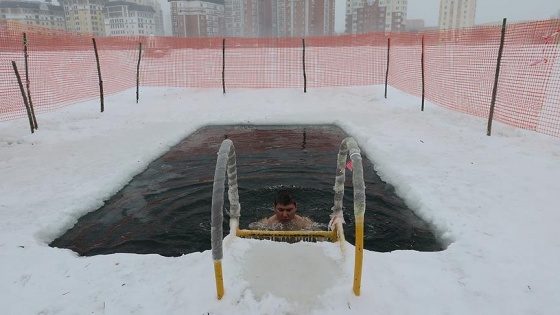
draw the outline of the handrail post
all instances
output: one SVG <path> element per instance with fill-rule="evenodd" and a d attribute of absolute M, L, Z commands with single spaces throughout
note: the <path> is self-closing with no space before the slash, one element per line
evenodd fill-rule
<path fill-rule="evenodd" d="M 228 196 L 230 203 L 230 219 L 238 222 L 240 214 L 240 207 L 238 193 L 237 174 L 235 149 L 232 140 L 226 139 L 221 144 L 218 154 L 213 185 L 211 229 L 212 257 L 214 261 L 214 266 L 217 294 L 217 298 L 221 299 L 224 294 L 223 276 L 221 262 L 223 255 L 223 212 L 224 202 L 225 180 L 226 172 L 228 179 Z"/>

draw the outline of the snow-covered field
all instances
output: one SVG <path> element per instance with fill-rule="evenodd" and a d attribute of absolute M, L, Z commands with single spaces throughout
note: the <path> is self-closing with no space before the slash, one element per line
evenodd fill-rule
<path fill-rule="evenodd" d="M 38 116 L 39 130 L 30 135 L 27 118 L 1 123 L 0 132 L 0 308 L 3 314 L 396 314 L 560 314 L 560 273 L 557 265 L 560 257 L 560 196 L 560 139 L 495 124 L 492 137 L 486 137 L 486 120 L 452 112 L 429 103 L 421 113 L 419 99 L 390 88 L 388 101 L 383 98 L 383 86 L 311 89 L 305 94 L 298 89 L 229 90 L 225 96 L 219 90 L 156 88 L 141 90 L 140 103 L 136 105 L 134 89 L 106 98 L 105 113 L 100 113 L 97 101 L 81 103 Z M 226 296 L 217 301 L 210 250 L 172 258 L 155 255 L 117 254 L 81 258 L 69 250 L 48 247 L 48 243 L 73 225 L 80 216 L 98 208 L 153 160 L 200 127 L 213 124 L 300 124 L 337 124 L 356 140 L 383 179 L 392 184 L 411 209 L 433 225 L 435 232 L 450 246 L 442 252 L 393 251 L 389 253 L 365 252 L 361 297 L 352 294 L 353 246 L 347 243 L 348 255 L 342 255 L 337 244 L 290 244 L 227 238 L 223 262 Z"/>

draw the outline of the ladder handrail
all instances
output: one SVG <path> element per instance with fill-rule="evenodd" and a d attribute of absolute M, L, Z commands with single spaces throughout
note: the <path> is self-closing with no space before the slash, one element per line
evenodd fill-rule
<path fill-rule="evenodd" d="M 214 177 L 211 216 L 211 234 L 212 256 L 214 263 L 218 299 L 221 299 L 224 293 L 223 278 L 221 265 L 221 261 L 223 257 L 223 214 L 224 202 L 225 178 L 227 168 L 228 186 L 228 196 L 230 203 L 230 210 L 229 214 L 231 218 L 238 220 L 240 213 L 240 208 L 238 192 L 236 159 L 235 148 L 231 140 L 225 139 L 222 143 L 219 150 Z"/>
<path fill-rule="evenodd" d="M 338 154 L 337 165 L 334 189 L 335 193 L 333 211 L 331 218 L 338 217 L 342 219 L 334 221 L 337 226 L 337 230 L 341 231 L 342 222 L 343 222 L 342 210 L 344 191 L 345 174 L 347 157 L 348 155 L 352 163 L 352 176 L 354 199 L 354 210 L 356 234 L 355 235 L 355 261 L 354 274 L 353 291 L 357 297 L 360 295 L 361 278 L 363 257 L 363 231 L 365 207 L 365 185 L 363 177 L 363 168 L 361 155 L 355 139 L 351 137 L 347 137 L 341 143 Z M 345 236 L 339 237 L 342 246 Z"/>

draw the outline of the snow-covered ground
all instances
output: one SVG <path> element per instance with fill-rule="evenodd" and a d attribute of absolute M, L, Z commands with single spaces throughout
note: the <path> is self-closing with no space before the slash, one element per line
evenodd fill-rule
<path fill-rule="evenodd" d="M 39 130 L 30 135 L 27 118 L 0 123 L 0 309 L 2 314 L 419 314 L 560 314 L 560 228 L 560 139 L 495 123 L 492 137 L 486 136 L 486 120 L 452 112 L 429 103 L 421 113 L 419 99 L 390 88 L 388 101 L 383 98 L 383 86 L 313 89 L 305 93 L 295 89 L 230 90 L 224 96 L 219 89 L 204 90 L 161 88 L 141 89 L 140 103 L 136 105 L 134 89 L 106 98 L 105 112 L 100 114 L 98 101 L 82 103 L 38 116 Z M 286 243 L 226 238 L 223 264 L 226 295 L 217 301 L 210 250 L 172 258 L 155 255 L 117 254 L 81 258 L 69 250 L 48 247 L 48 243 L 71 227 L 81 215 L 95 210 L 151 162 L 200 127 L 213 124 L 300 124 L 336 124 L 354 137 L 384 180 L 392 184 L 411 209 L 429 223 L 449 247 L 441 252 L 394 251 L 389 253 L 365 252 L 361 297 L 352 294 L 353 246 L 347 243 L 347 255 L 342 255 L 337 243 Z"/>

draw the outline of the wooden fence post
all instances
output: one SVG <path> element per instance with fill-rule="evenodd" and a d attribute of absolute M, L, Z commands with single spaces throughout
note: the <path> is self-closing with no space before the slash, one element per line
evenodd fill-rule
<path fill-rule="evenodd" d="M 225 38 L 223 38 L 222 45 L 222 80 L 223 94 L 227 93 L 226 92 L 225 83 L 225 40 L 226 42 Z"/>
<path fill-rule="evenodd" d="M 303 54 L 302 58 L 303 68 L 304 88 L 304 93 L 306 93 L 307 78 L 306 77 L 305 59 L 305 39 L 302 39 Z"/>
<path fill-rule="evenodd" d="M 139 97 L 139 76 L 140 66 L 142 51 L 142 44 L 140 41 L 139 46 L 139 52 L 137 65 L 136 78 L 136 103 L 138 103 Z"/>
<path fill-rule="evenodd" d="M 491 136 L 492 122 L 495 107 L 495 103 L 497 92 L 499 75 L 504 43 L 505 36 L 506 24 L 507 19 L 504 17 L 502 25 L 501 34 L 500 45 L 498 53 L 494 84 L 490 109 L 488 120 L 487 131 L 487 136 Z"/>
<path fill-rule="evenodd" d="M 28 63 L 28 43 L 26 34 L 24 31 L 23 36 L 24 49 L 25 69 L 25 75 L 27 94 L 28 101 L 34 128 L 34 129 L 38 129 L 38 125 L 35 114 L 32 100 L 30 90 L 29 70 Z"/>
<path fill-rule="evenodd" d="M 421 111 L 424 111 L 425 95 L 425 36 L 423 33 L 422 38 L 422 43 L 421 62 L 421 69 L 422 87 L 422 96 Z"/>
<path fill-rule="evenodd" d="M 103 84 L 102 77 L 100 68 L 100 64 L 98 52 L 95 38 L 92 38 L 94 49 L 96 59 L 98 74 L 100 90 L 100 96 L 101 108 L 101 112 L 104 112 L 104 103 Z"/>
<path fill-rule="evenodd" d="M 387 63 L 386 67 L 385 86 L 385 93 L 384 95 L 386 100 L 387 96 L 388 77 L 389 71 L 390 53 L 391 36 L 389 35 L 388 39 L 387 52 Z"/>
<path fill-rule="evenodd" d="M 11 61 L 14 71 L 16 75 L 17 79 L 24 102 L 28 116 L 31 130 L 31 133 L 34 133 L 34 129 L 35 130 L 33 121 L 30 108 L 25 90 L 24 89 L 22 81 L 18 70 L 15 61 Z"/>

